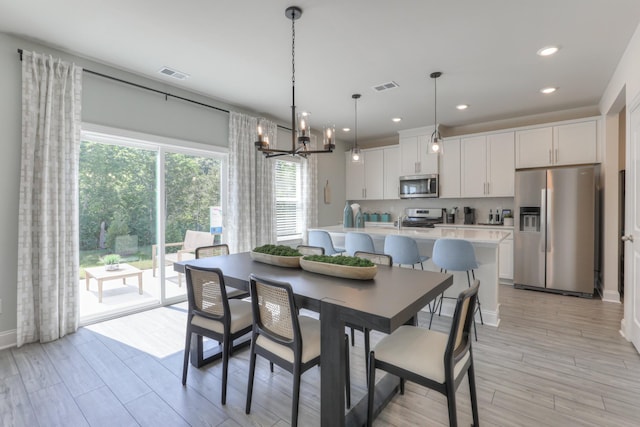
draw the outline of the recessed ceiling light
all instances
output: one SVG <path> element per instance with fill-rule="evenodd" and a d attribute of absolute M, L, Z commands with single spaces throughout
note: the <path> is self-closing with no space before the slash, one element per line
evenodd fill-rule
<path fill-rule="evenodd" d="M 546 46 L 548 47 L 544 47 L 537 51 L 538 56 L 549 56 L 554 54 L 558 52 L 559 48 L 560 47 L 554 46 Z"/>
<path fill-rule="evenodd" d="M 541 93 L 546 94 L 550 94 L 556 91 L 558 89 L 555 87 L 548 87 L 540 90 Z"/>
<path fill-rule="evenodd" d="M 346 127 L 342 129 L 344 132 L 349 132 L 351 129 L 347 127 Z"/>
<path fill-rule="evenodd" d="M 396 123 L 400 122 L 403 119 L 399 117 L 395 117 L 391 119 L 393 120 L 392 121 Z"/>
<path fill-rule="evenodd" d="M 470 106 L 466 104 L 461 104 L 456 106 L 456 108 L 459 110 L 465 110 Z"/>

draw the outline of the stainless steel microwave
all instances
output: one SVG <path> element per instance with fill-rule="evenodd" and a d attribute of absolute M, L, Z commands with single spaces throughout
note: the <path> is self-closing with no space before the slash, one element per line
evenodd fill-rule
<path fill-rule="evenodd" d="M 439 189 L 438 174 L 428 174 L 424 175 L 420 175 L 400 176 L 399 193 L 401 199 L 424 198 L 435 198 L 439 197 Z"/>

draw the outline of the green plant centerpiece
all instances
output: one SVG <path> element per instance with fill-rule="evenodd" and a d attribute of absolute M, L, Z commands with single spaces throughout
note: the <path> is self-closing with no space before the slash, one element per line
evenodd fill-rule
<path fill-rule="evenodd" d="M 105 266 L 105 270 L 109 271 L 118 270 L 119 268 L 119 263 L 121 262 L 121 258 L 120 255 L 116 254 L 107 254 L 109 255 L 105 255 L 102 259 L 102 262 Z"/>
<path fill-rule="evenodd" d="M 251 258 L 255 261 L 277 266 L 293 268 L 300 268 L 300 263 L 301 253 L 295 249 L 284 245 L 278 245 L 268 244 L 254 248 L 250 253 Z"/>
<path fill-rule="evenodd" d="M 300 266 L 305 270 L 321 274 L 345 278 L 361 280 L 370 280 L 377 274 L 377 267 L 372 261 L 363 258 L 348 256 L 306 255 L 300 261 Z"/>

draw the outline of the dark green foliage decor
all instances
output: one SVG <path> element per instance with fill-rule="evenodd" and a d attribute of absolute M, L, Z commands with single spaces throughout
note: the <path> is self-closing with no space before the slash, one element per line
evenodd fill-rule
<path fill-rule="evenodd" d="M 303 255 L 295 249 L 288 246 L 282 245 L 276 245 L 268 244 L 258 247 L 253 250 L 255 252 L 279 256 L 284 256 L 299 257 Z"/>
<path fill-rule="evenodd" d="M 303 257 L 303 261 L 304 260 L 327 263 L 347 266 L 358 267 L 371 267 L 375 265 L 372 261 L 363 258 L 348 256 L 339 256 L 317 255 L 308 255 Z"/>

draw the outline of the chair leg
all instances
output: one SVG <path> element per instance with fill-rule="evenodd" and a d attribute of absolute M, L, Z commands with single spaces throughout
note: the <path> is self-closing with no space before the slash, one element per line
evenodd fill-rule
<path fill-rule="evenodd" d="M 222 354 L 223 364 L 222 381 L 221 402 L 222 406 L 226 404 L 227 380 L 230 349 L 229 336 L 225 335 L 223 342 L 223 350 Z"/>
<path fill-rule="evenodd" d="M 350 353 L 349 346 L 349 337 L 345 333 L 345 384 L 346 402 L 346 406 L 348 410 L 351 406 L 350 380 L 350 361 L 349 357 Z"/>
<path fill-rule="evenodd" d="M 351 330 L 351 345 L 353 348 L 354 344 L 354 336 L 355 338 L 354 328 L 350 328 Z"/>
<path fill-rule="evenodd" d="M 250 412 L 252 397 L 253 385 L 255 370 L 256 358 L 256 354 L 254 348 L 254 337 L 252 340 L 250 351 L 250 360 L 249 373 L 246 404 L 245 411 L 246 414 L 249 414 Z"/>
<path fill-rule="evenodd" d="M 364 332 L 365 360 L 365 365 L 366 371 L 368 374 L 369 364 L 369 360 L 368 356 L 370 352 L 370 330 L 366 328 L 364 328 L 363 334 Z M 368 379 L 369 379 L 367 374 L 367 385 L 368 383 Z"/>
<path fill-rule="evenodd" d="M 450 427 L 458 427 L 457 420 L 456 402 L 455 393 L 455 385 L 452 383 L 447 383 L 447 397 L 449 417 L 449 421 Z"/>
<path fill-rule="evenodd" d="M 191 332 L 189 328 L 187 328 L 184 355 L 183 369 L 182 384 L 186 385 L 187 376 L 189 360 L 190 349 L 191 339 Z"/>
<path fill-rule="evenodd" d="M 402 395 L 404 395 L 405 389 L 405 380 L 404 378 L 400 378 L 400 385 L 399 383 L 400 393 Z"/>
<path fill-rule="evenodd" d="M 274 371 L 274 366 L 273 362 L 270 362 L 270 372 L 273 373 Z"/>
<path fill-rule="evenodd" d="M 370 351 L 368 358 L 369 362 L 368 363 L 368 399 L 367 420 L 366 427 L 371 427 L 373 422 L 374 390 L 375 392 L 375 355 L 373 351 Z"/>
<path fill-rule="evenodd" d="M 476 342 L 478 341 L 477 335 L 477 331 L 475 317 L 473 320 L 474 333 Z"/>
<path fill-rule="evenodd" d="M 475 376 L 473 362 L 472 358 L 472 354 L 470 355 L 471 359 L 470 366 L 467 373 L 468 379 L 469 381 L 470 397 L 472 409 L 473 421 L 473 427 L 479 427 L 479 418 L 477 402 L 477 397 L 475 381 Z"/>
<path fill-rule="evenodd" d="M 297 427 L 298 421 L 299 394 L 300 390 L 300 385 L 301 375 L 299 363 L 295 365 L 293 371 L 293 383 L 292 406 L 292 410 L 291 427 Z"/>

